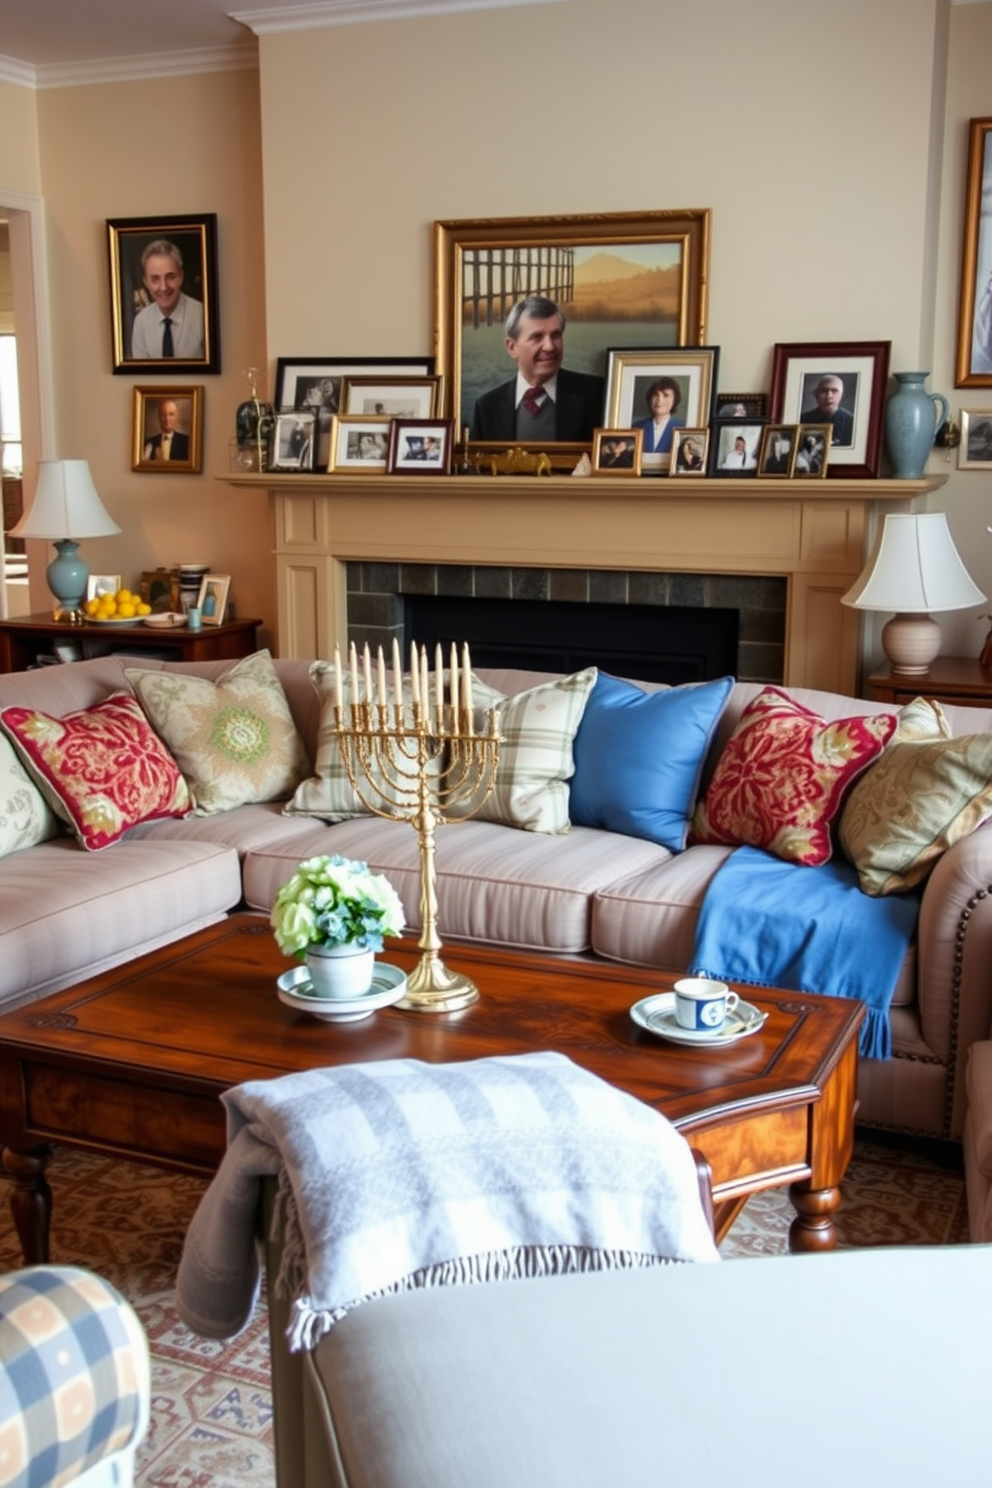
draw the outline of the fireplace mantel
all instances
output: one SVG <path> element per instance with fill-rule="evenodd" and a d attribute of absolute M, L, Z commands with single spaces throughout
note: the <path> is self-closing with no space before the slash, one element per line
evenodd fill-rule
<path fill-rule="evenodd" d="M 919 480 L 821 480 L 588 477 L 468 477 L 271 474 L 219 476 L 234 487 L 264 488 L 272 493 L 277 577 L 279 655 L 301 657 L 328 656 L 347 636 L 346 562 L 354 561 L 773 575 L 788 578 L 784 681 L 854 695 L 858 683 L 859 615 L 838 602 L 862 569 L 873 519 L 877 512 L 917 509 L 926 495 L 944 485 L 945 475 Z"/>

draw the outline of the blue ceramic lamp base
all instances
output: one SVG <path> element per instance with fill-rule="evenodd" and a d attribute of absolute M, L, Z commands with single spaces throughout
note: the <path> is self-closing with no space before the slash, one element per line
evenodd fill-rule
<path fill-rule="evenodd" d="M 77 555 L 78 540 L 63 539 L 53 542 L 58 554 L 45 571 L 49 588 L 56 601 L 54 614 L 56 618 L 63 614 L 76 613 L 82 609 L 89 575 L 88 564 Z"/>

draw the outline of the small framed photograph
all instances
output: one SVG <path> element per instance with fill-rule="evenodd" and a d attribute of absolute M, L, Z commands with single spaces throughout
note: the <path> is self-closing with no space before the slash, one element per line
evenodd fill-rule
<path fill-rule="evenodd" d="M 598 428 L 593 431 L 593 439 L 591 461 L 593 474 L 640 475 L 643 439 L 643 431 L 639 429 L 622 429 Z"/>
<path fill-rule="evenodd" d="M 278 357 L 274 403 L 277 412 L 312 409 L 317 413 L 317 431 L 314 470 L 325 471 L 329 469 L 332 415 L 347 412 L 342 403 L 342 385 L 345 378 L 371 377 L 382 383 L 393 383 L 397 377 L 404 379 L 434 376 L 434 358 L 413 357 L 348 359 L 332 357 L 290 358 Z"/>
<path fill-rule="evenodd" d="M 769 424 L 764 427 L 759 457 L 759 475 L 770 477 L 789 477 L 792 473 L 796 450 L 797 426 L 784 424 Z"/>
<path fill-rule="evenodd" d="M 207 573 L 201 582 L 197 603 L 201 613 L 202 625 L 219 625 L 223 623 L 227 607 L 231 579 L 230 575 Z"/>
<path fill-rule="evenodd" d="M 220 373 L 216 214 L 107 219 L 111 293 L 113 373 L 181 373 Z"/>
<path fill-rule="evenodd" d="M 143 571 L 140 578 L 139 591 L 142 600 L 152 606 L 154 611 L 169 611 L 179 613 L 182 608 L 180 594 L 180 573 L 178 568 L 159 568 L 153 571 Z"/>
<path fill-rule="evenodd" d="M 717 393 L 714 417 L 718 419 L 764 419 L 767 415 L 767 394 L 751 392 L 747 393 Z"/>
<path fill-rule="evenodd" d="M 387 472 L 391 474 L 426 475 L 450 474 L 454 434 L 454 421 L 449 419 L 396 419 L 391 421 L 387 457 Z"/>
<path fill-rule="evenodd" d="M 711 474 L 733 477 L 756 475 L 764 427 L 764 423 L 732 419 L 713 422 L 711 433 Z"/>
<path fill-rule="evenodd" d="M 672 458 L 669 474 L 681 477 L 703 476 L 707 473 L 709 441 L 709 429 L 701 427 L 676 430 L 673 437 Z"/>
<path fill-rule="evenodd" d="M 332 418 L 328 468 L 329 472 L 346 472 L 350 474 L 386 474 L 391 420 L 383 417 L 368 417 L 337 414 Z"/>
<path fill-rule="evenodd" d="M 891 342 L 873 342 L 776 344 L 774 350 L 771 397 L 771 419 L 803 424 L 829 424 L 832 432 L 828 475 L 852 478 L 877 477 L 881 452 L 884 409 Z"/>
<path fill-rule="evenodd" d="M 132 470 L 147 473 L 198 473 L 202 467 L 202 386 L 159 386 L 138 386 L 134 388 Z"/>
<path fill-rule="evenodd" d="M 970 120 L 964 234 L 958 316 L 958 337 L 955 387 L 992 387 L 992 118 L 984 117 Z"/>
<path fill-rule="evenodd" d="M 340 412 L 347 414 L 410 419 L 434 419 L 438 414 L 440 378 L 435 377 L 411 377 L 407 378 L 366 376 L 356 377 L 347 376 L 342 379 Z"/>
<path fill-rule="evenodd" d="M 798 426 L 795 458 L 792 472 L 793 478 L 824 478 L 827 473 L 832 430 L 830 425 L 807 424 Z"/>
<path fill-rule="evenodd" d="M 87 579 L 86 599 L 90 600 L 107 595 L 115 595 L 122 585 L 121 575 L 104 575 L 90 574 Z"/>
<path fill-rule="evenodd" d="M 312 409 L 276 414 L 269 442 L 266 469 L 270 471 L 290 472 L 309 471 L 313 469 L 316 426 L 316 414 Z"/>
<path fill-rule="evenodd" d="M 961 424 L 961 440 L 958 450 L 958 469 L 992 469 L 992 410 L 962 409 L 960 414 Z"/>
<path fill-rule="evenodd" d="M 642 471 L 662 472 L 670 467 L 673 435 L 678 428 L 705 426 L 710 422 L 720 348 L 703 346 L 680 349 L 610 349 L 607 354 L 606 418 L 610 427 L 642 429 Z"/>

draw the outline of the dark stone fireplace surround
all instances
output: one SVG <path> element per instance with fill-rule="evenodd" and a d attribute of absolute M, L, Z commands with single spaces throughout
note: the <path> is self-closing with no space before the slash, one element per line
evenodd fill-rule
<path fill-rule="evenodd" d="M 461 565 L 352 562 L 347 563 L 348 637 L 358 645 L 382 646 L 388 657 L 394 636 L 404 648 L 405 596 L 420 595 L 612 605 L 647 605 L 687 611 L 716 608 L 738 611 L 738 652 L 736 676 L 743 681 L 781 683 L 784 675 L 784 645 L 788 581 L 784 577 Z"/>

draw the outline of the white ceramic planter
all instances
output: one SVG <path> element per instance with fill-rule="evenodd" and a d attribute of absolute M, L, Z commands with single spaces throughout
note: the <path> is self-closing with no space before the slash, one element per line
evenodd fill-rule
<path fill-rule="evenodd" d="M 313 995 L 342 1000 L 360 998 L 370 990 L 373 978 L 375 955 L 374 950 L 348 945 L 331 947 L 314 947 L 307 952 L 306 961 Z"/>

